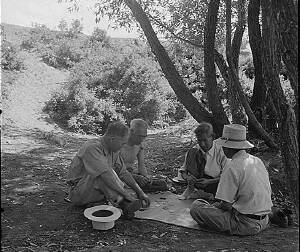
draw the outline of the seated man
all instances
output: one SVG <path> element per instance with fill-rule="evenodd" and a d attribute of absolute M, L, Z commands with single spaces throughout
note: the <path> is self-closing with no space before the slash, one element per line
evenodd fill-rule
<path fill-rule="evenodd" d="M 234 235 L 253 235 L 258 233 L 267 228 L 269 221 L 268 215 L 271 211 L 272 204 L 271 197 L 271 188 L 268 173 L 262 161 L 258 158 L 247 153 L 245 150 L 254 147 L 251 143 L 246 140 L 246 127 L 236 124 L 224 125 L 222 137 L 215 141 L 222 146 L 226 156 L 232 159 L 222 173 L 215 197 L 221 201 L 211 205 L 200 200 L 195 200 L 192 205 L 190 211 L 191 216 L 197 221 L 199 225 L 208 227 L 218 231 L 227 232 Z"/>
<path fill-rule="evenodd" d="M 100 138 L 87 141 L 78 151 L 71 164 L 67 179 L 67 183 L 71 186 L 69 196 L 70 201 L 77 205 L 85 206 L 90 203 L 108 200 L 115 206 L 119 207 L 123 210 L 123 214 L 127 216 L 133 216 L 134 212 L 142 207 L 148 207 L 150 203 L 149 199 L 135 181 L 127 170 L 118 152 L 122 146 L 127 142 L 129 128 L 121 122 L 114 122 L 109 125 L 105 134 Z M 136 192 L 138 199 L 133 196 L 128 191 L 124 189 L 124 185 L 123 181 Z"/>
<path fill-rule="evenodd" d="M 187 152 L 183 166 L 181 167 L 179 171 L 181 174 L 183 179 L 187 180 L 188 184 L 186 189 L 183 194 L 179 197 L 180 199 L 197 198 L 204 198 L 209 200 L 213 200 L 215 194 L 217 189 L 221 172 L 227 163 L 227 159 L 223 152 L 222 147 L 217 145 L 213 139 L 214 134 L 212 125 L 206 122 L 201 122 L 194 132 L 197 138 L 198 146 L 192 148 Z M 193 191 L 195 188 L 199 189 L 195 192 Z"/>
<path fill-rule="evenodd" d="M 144 155 L 144 149 L 143 142 L 147 135 L 147 129 L 148 125 L 144 120 L 140 119 L 133 119 L 130 124 L 129 138 L 127 143 L 123 145 L 120 151 L 120 154 L 123 160 L 128 171 L 131 172 L 133 177 L 139 185 L 145 192 L 162 191 L 168 190 L 167 184 L 164 179 L 159 179 L 150 177 L 145 166 Z M 137 171 L 134 167 L 137 160 Z"/>

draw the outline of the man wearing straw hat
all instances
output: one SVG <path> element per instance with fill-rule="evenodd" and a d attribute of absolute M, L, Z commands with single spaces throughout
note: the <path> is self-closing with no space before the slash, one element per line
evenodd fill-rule
<path fill-rule="evenodd" d="M 148 207 L 150 203 L 149 198 L 137 184 L 130 173 L 126 169 L 124 163 L 118 153 L 121 148 L 128 140 L 128 127 L 124 124 L 120 122 L 113 122 L 108 127 L 104 135 L 100 138 L 87 141 L 79 150 L 71 163 L 67 179 L 67 182 L 70 186 L 69 200 L 77 206 L 89 206 L 94 203 L 99 204 L 99 202 L 108 200 L 114 205 L 119 207 L 123 210 L 123 214 L 128 217 L 132 217 L 135 211 L 139 210 L 143 206 Z M 124 182 L 135 191 L 137 198 L 124 188 Z"/>
<path fill-rule="evenodd" d="M 245 150 L 254 147 L 251 143 L 246 140 L 246 127 L 236 124 L 224 125 L 222 137 L 216 140 L 216 143 L 223 147 L 224 152 L 227 157 L 231 159 L 228 165 L 221 175 L 215 198 L 221 200 L 212 205 L 202 200 L 195 200 L 192 205 L 190 211 L 191 216 L 197 221 L 199 225 L 223 232 L 228 232 L 234 235 L 253 235 L 262 231 L 268 227 L 269 219 L 268 215 L 271 211 L 272 204 L 271 197 L 271 188 L 268 173 L 261 159 L 247 153 Z"/>

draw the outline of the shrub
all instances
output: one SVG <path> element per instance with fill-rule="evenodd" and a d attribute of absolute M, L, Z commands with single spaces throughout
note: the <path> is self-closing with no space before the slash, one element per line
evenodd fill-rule
<path fill-rule="evenodd" d="M 9 42 L 5 40 L 2 40 L 1 51 L 1 68 L 5 70 L 14 70 L 19 71 L 24 68 L 24 66 L 23 62 L 19 56 L 16 47 L 15 47 Z"/>
<path fill-rule="evenodd" d="M 52 31 L 44 25 L 40 25 L 36 24 L 30 32 L 28 38 L 23 41 L 21 45 L 22 49 L 37 51 L 40 55 L 43 61 L 47 64 L 53 67 L 58 68 L 63 68 L 68 69 L 74 66 L 74 64 L 80 61 L 84 56 L 88 50 L 85 46 L 85 39 L 77 37 L 82 29 L 82 27 L 76 20 L 72 22 L 72 27 L 63 32 Z M 64 29 L 62 26 L 60 29 Z M 69 33 L 74 34 L 70 35 Z"/>
<path fill-rule="evenodd" d="M 110 99 L 98 99 L 88 90 L 84 88 L 80 88 L 75 85 L 71 85 L 62 92 L 59 92 L 53 95 L 44 108 L 44 112 L 47 112 L 52 119 L 62 127 L 77 132 L 83 132 L 91 134 L 94 133 L 103 134 L 109 122 L 116 120 L 123 120 L 122 116 L 116 112 L 116 106 Z"/>
<path fill-rule="evenodd" d="M 142 57 L 143 53 L 136 53 L 137 49 L 142 50 L 144 49 L 134 47 L 124 50 L 124 46 L 121 51 L 119 48 L 100 48 L 96 55 L 92 54 L 75 65 L 71 72 L 68 86 L 65 91 L 65 95 L 56 95 L 48 102 L 45 109 L 55 121 L 73 131 L 82 131 L 88 133 L 99 133 L 103 132 L 110 121 L 118 119 L 128 122 L 134 118 L 138 117 L 146 120 L 150 124 L 159 117 L 161 112 L 160 107 L 163 95 L 160 86 L 163 79 L 155 62 L 151 59 Z"/>

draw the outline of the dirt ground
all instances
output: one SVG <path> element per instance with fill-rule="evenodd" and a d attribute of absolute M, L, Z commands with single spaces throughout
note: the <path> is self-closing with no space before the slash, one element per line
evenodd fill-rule
<path fill-rule="evenodd" d="M 272 227 L 258 235 L 253 237 L 241 237 L 211 232 L 200 231 L 147 220 L 118 220 L 114 228 L 107 231 L 97 231 L 92 229 L 91 222 L 83 216 L 83 209 L 74 207 L 69 203 L 65 202 L 64 198 L 68 189 L 64 182 L 68 165 L 76 150 L 87 139 L 74 134 L 64 134 L 63 136 L 67 141 L 66 146 L 60 147 L 50 140 L 42 138 L 41 130 L 21 130 L 12 126 L 8 126 L 3 129 L 4 135 L 2 140 L 1 189 L 1 206 L 5 211 L 1 213 L 2 233 L 2 251 L 298 251 L 298 225 L 288 228 Z M 148 166 L 154 167 L 156 173 L 166 175 L 170 177 L 176 175 L 176 171 L 183 159 L 183 155 L 189 146 L 190 141 L 168 134 L 158 133 L 149 136 L 146 142 L 147 150 Z M 178 192 L 183 189 L 179 186 L 175 186 Z M 277 190 L 285 192 L 283 187 Z"/>

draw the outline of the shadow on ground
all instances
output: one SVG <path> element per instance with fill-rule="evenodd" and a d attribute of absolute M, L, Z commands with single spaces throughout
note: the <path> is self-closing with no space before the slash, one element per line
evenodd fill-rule
<path fill-rule="evenodd" d="M 3 138 L 1 172 L 2 177 L 1 190 L 1 206 L 5 211 L 1 213 L 2 233 L 2 251 L 218 251 L 298 251 L 298 227 L 293 227 L 286 229 L 273 227 L 254 237 L 241 237 L 189 229 L 152 221 L 136 219 L 132 221 L 118 220 L 114 228 L 107 231 L 97 231 L 92 229 L 91 222 L 83 216 L 83 209 L 74 207 L 64 200 L 68 190 L 64 180 L 67 172 L 67 168 L 72 158 L 79 147 L 87 138 L 69 134 L 62 135 L 66 140 L 66 146 L 58 146 L 41 137 L 40 132 L 36 130 L 26 131 L 12 128 L 6 130 Z M 147 165 L 153 172 L 171 177 L 176 175 L 178 167 L 183 163 L 184 154 L 190 145 L 189 139 L 178 138 L 167 134 L 155 134 L 148 137 L 146 144 L 147 148 L 146 157 L 148 161 Z"/>

